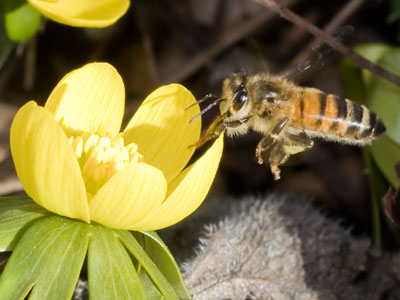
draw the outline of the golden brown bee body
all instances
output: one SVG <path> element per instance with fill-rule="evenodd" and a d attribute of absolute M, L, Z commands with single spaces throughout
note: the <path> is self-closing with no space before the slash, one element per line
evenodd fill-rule
<path fill-rule="evenodd" d="M 262 133 L 265 137 L 257 144 L 256 156 L 260 165 L 265 160 L 269 161 L 272 172 L 276 180 L 280 178 L 280 166 L 293 154 L 303 151 L 313 146 L 311 138 L 316 137 L 347 144 L 364 145 L 371 143 L 376 137 L 385 131 L 385 127 L 375 114 L 364 106 L 350 100 L 331 94 L 326 94 L 317 89 L 298 86 L 283 77 L 271 75 L 266 73 L 247 76 L 242 73 L 236 73 L 224 80 L 222 95 L 220 99 L 220 113 L 195 145 L 199 147 L 209 140 L 218 136 L 225 130 L 230 137 L 247 133 L 249 129 Z"/>

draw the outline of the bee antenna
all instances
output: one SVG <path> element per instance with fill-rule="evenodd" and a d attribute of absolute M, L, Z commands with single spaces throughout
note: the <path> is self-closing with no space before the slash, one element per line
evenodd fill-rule
<path fill-rule="evenodd" d="M 189 123 L 191 123 L 199 117 L 201 116 L 208 111 L 213 107 L 218 104 L 224 99 L 222 98 L 218 98 L 215 100 L 202 110 L 189 121 Z"/>
<path fill-rule="evenodd" d="M 211 98 L 216 98 L 216 96 L 212 94 L 206 94 L 206 95 L 199 100 L 198 100 L 195 102 L 186 107 L 185 110 L 186 111 L 198 104 L 200 104 L 206 101 Z"/>

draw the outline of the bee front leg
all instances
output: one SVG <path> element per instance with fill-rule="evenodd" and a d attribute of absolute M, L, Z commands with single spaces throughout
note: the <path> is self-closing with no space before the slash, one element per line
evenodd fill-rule
<path fill-rule="evenodd" d="M 256 150 L 256 157 L 259 164 L 263 164 L 264 160 L 263 156 L 268 158 L 278 142 L 278 138 L 280 134 L 285 127 L 289 119 L 285 118 L 278 122 L 272 130 L 271 133 L 263 137 L 258 144 Z"/>
<path fill-rule="evenodd" d="M 211 140 L 217 138 L 225 131 L 226 127 L 223 121 L 223 117 L 219 115 L 202 135 L 198 141 L 194 144 L 188 147 L 192 147 L 194 146 L 197 148 L 199 148 L 206 143 Z"/>

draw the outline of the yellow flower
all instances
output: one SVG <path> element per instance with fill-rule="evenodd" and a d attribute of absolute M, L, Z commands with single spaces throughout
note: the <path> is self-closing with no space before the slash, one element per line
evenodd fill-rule
<path fill-rule="evenodd" d="M 194 150 L 191 146 L 200 136 L 200 119 L 190 124 L 189 120 L 200 111 L 198 106 L 186 111 L 186 107 L 195 101 L 193 95 L 181 85 L 173 84 L 161 87 L 149 95 L 132 118 L 123 132 L 119 133 L 124 109 L 124 87 L 121 77 L 111 65 L 104 63 L 92 63 L 69 73 L 59 82 L 49 97 L 44 107 L 40 107 L 33 101 L 28 102 L 17 112 L 11 127 L 10 140 L 11 150 L 17 173 L 27 194 L 38 204 L 50 211 L 68 217 L 80 219 L 86 222 L 94 221 L 112 228 L 135 230 L 155 230 L 175 224 L 193 212 L 203 201 L 215 176 L 223 146 L 223 138 L 219 138 L 198 161 L 183 170 Z"/>
<path fill-rule="evenodd" d="M 121 16 L 125 14 L 130 4 L 130 0 L 28 0 L 28 2 L 44 15 L 49 18 L 57 22 L 71 26 L 84 27 L 106 27 L 116 22 Z"/>

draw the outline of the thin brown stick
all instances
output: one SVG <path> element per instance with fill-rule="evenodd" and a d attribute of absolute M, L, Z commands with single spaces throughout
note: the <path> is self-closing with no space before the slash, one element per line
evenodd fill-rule
<path fill-rule="evenodd" d="M 352 0 L 343 6 L 343 7 L 332 19 L 326 26 L 324 31 L 329 33 L 333 33 L 337 27 L 341 25 L 354 13 L 363 5 L 366 0 Z"/>
<path fill-rule="evenodd" d="M 366 0 L 351 0 L 323 27 L 323 31 L 327 33 L 327 34 L 331 34 L 341 25 L 353 14 L 359 9 Z M 295 66 L 309 57 L 310 53 L 310 49 L 316 49 L 321 43 L 320 39 L 315 38 L 306 46 L 305 46 L 303 51 L 299 52 L 291 61 L 286 69 L 281 72 L 284 74 L 286 73 Z"/>
<path fill-rule="evenodd" d="M 324 32 L 314 25 L 308 22 L 302 18 L 285 7 L 278 4 L 273 0 L 254 0 L 259 4 L 279 14 L 283 18 L 300 27 L 306 30 L 315 36 L 322 41 L 335 49 L 343 55 L 347 57 L 353 61 L 356 65 L 360 67 L 368 70 L 400 86 L 400 78 L 394 74 L 382 68 L 368 60 L 364 58 L 351 49 L 347 47 L 333 38 L 328 34 Z"/>
<path fill-rule="evenodd" d="M 217 41 L 199 52 L 199 54 L 191 58 L 182 66 L 173 66 L 174 73 L 171 71 L 171 67 L 158 68 L 165 71 L 163 73 L 159 73 L 160 83 L 180 81 L 185 78 L 191 75 L 223 51 L 233 44 L 239 41 L 244 37 L 275 17 L 274 13 L 270 11 L 262 11 L 248 20 L 239 21 L 234 24 L 228 26 L 222 30 Z M 298 2 L 298 0 L 283 0 L 286 6 L 290 6 Z M 171 74 L 175 74 L 172 78 Z"/>

